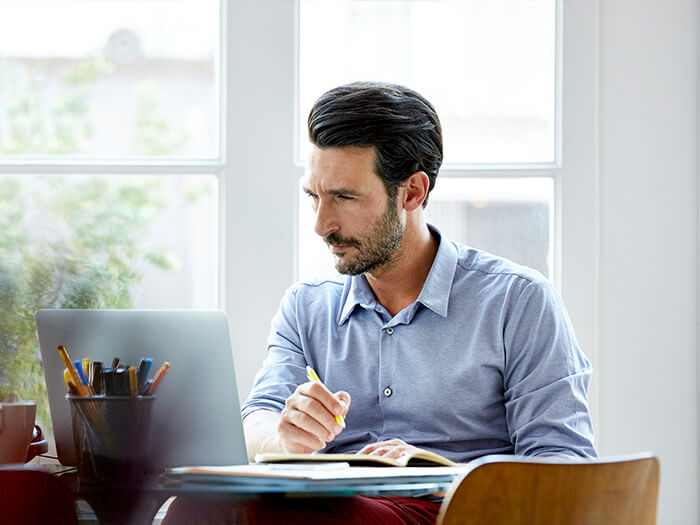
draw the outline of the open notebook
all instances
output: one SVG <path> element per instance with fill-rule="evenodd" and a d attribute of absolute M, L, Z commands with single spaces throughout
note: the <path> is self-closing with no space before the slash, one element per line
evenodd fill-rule
<path fill-rule="evenodd" d="M 332 453 L 310 454 L 268 453 L 256 454 L 255 459 L 256 463 L 308 463 L 331 462 L 346 462 L 353 466 L 391 466 L 395 467 L 420 466 L 456 466 L 457 464 L 445 457 L 429 451 L 422 450 L 418 452 L 395 459 L 382 456 L 365 454 L 346 454 Z"/>

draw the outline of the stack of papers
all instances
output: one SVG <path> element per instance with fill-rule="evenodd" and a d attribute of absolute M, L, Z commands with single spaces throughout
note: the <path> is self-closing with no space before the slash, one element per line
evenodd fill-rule
<path fill-rule="evenodd" d="M 466 471 L 467 466 L 443 467 L 351 467 L 346 463 L 321 463 L 317 464 L 299 463 L 286 463 L 284 464 L 254 464 L 218 467 L 182 467 L 167 469 L 161 480 L 166 484 L 179 483 L 235 486 L 241 488 L 246 487 L 263 492 L 287 491 L 302 491 L 312 489 L 337 489 L 358 487 L 390 485 L 395 487 L 415 484 L 423 486 L 429 485 L 436 490 L 444 490 L 456 476 Z"/>

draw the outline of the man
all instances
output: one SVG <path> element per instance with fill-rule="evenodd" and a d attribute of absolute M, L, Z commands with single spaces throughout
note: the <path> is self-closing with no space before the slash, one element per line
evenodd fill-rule
<path fill-rule="evenodd" d="M 307 121 L 313 146 L 304 187 L 316 214 L 315 230 L 333 251 L 340 277 L 295 285 L 287 292 L 272 323 L 266 359 L 242 411 L 250 459 L 258 452 L 358 452 L 397 457 L 422 447 L 461 462 L 493 453 L 538 456 L 596 457 L 586 396 L 592 367 L 578 347 L 561 299 L 548 281 L 538 273 L 492 255 L 451 242 L 426 222 L 423 213 L 443 158 L 440 122 L 432 105 L 419 94 L 402 86 L 377 83 L 353 83 L 328 91 L 314 105 Z M 260 506 L 248 509 L 246 516 L 271 520 L 283 516 L 287 522 L 328 514 L 330 523 L 433 523 L 440 503 L 430 498 L 355 498 L 329 508 L 321 502 L 266 510 Z M 306 381 L 305 366 L 315 368 L 325 385 Z M 346 429 L 336 423 L 336 414 L 345 417 Z"/>

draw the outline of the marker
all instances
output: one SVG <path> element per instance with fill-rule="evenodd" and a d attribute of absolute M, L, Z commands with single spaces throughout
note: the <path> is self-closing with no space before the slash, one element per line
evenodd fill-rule
<path fill-rule="evenodd" d="M 307 378 L 311 381 L 319 383 L 323 385 L 322 381 L 320 379 L 314 370 L 309 366 L 306 367 L 307 374 Z M 345 421 L 341 415 L 336 415 L 335 418 L 336 422 L 343 428 L 345 428 Z"/>
<path fill-rule="evenodd" d="M 144 386 L 147 380 L 152 366 L 153 360 L 152 358 L 142 358 L 139 363 L 138 372 L 137 371 L 138 379 L 138 386 L 139 392 L 142 392 Z"/>
<path fill-rule="evenodd" d="M 101 372 L 103 379 L 103 391 L 107 396 L 118 395 L 115 388 L 114 373 L 114 368 L 104 368 Z"/>
<path fill-rule="evenodd" d="M 68 368 L 64 369 L 64 381 L 68 390 L 70 390 L 71 380 L 71 378 L 69 370 L 67 369 Z"/>
<path fill-rule="evenodd" d="M 150 378 L 148 379 L 147 379 L 143 386 L 140 390 L 140 395 L 150 395 L 151 388 L 153 380 L 154 379 Z"/>
<path fill-rule="evenodd" d="M 89 381 L 83 370 L 82 364 L 80 360 L 76 360 L 74 363 L 75 368 L 77 372 L 82 385 L 87 393 L 86 395 L 90 396 L 94 395 L 94 391 L 90 385 Z"/>
<path fill-rule="evenodd" d="M 87 379 L 87 384 L 90 385 L 92 384 L 91 368 L 90 364 L 92 359 L 88 358 L 83 358 L 82 361 L 82 367 L 84 374 Z"/>
<path fill-rule="evenodd" d="M 153 378 L 152 384 L 150 388 L 150 395 L 154 395 L 157 389 L 158 389 L 159 385 L 168 369 L 171 367 L 170 363 L 165 361 Z"/>
<path fill-rule="evenodd" d="M 82 367 L 82 364 L 80 360 L 74 360 L 73 363 L 81 382 L 81 384 L 86 386 L 90 383 L 89 382 L 86 376 Z"/>
<path fill-rule="evenodd" d="M 60 356 L 64 363 L 70 375 L 71 381 L 80 396 L 85 396 L 89 395 L 88 391 L 82 384 L 79 376 L 71 361 L 66 349 L 62 344 L 57 347 Z"/>
<path fill-rule="evenodd" d="M 114 376 L 115 395 L 122 396 L 126 396 L 130 395 L 129 376 L 128 370 L 125 368 L 117 368 L 114 372 Z"/>
<path fill-rule="evenodd" d="M 102 362 L 96 361 L 91 362 L 91 383 L 94 390 L 97 395 L 100 395 L 104 393 L 104 383 L 102 373 Z"/>
<path fill-rule="evenodd" d="M 128 370 L 129 377 L 130 395 L 135 397 L 138 393 L 138 389 L 137 372 L 135 366 L 130 366 Z"/>

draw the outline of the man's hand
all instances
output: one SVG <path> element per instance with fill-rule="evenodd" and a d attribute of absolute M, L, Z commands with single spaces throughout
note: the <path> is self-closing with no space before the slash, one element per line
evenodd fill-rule
<path fill-rule="evenodd" d="M 323 384 L 316 382 L 307 382 L 297 387 L 295 391 L 287 400 L 281 415 L 277 429 L 281 447 L 285 452 L 294 453 L 309 453 L 316 450 L 321 450 L 341 432 L 342 428 L 335 420 L 336 415 L 346 416 L 351 400 L 350 395 L 346 392 L 340 391 L 335 394 L 331 393 Z"/>
<path fill-rule="evenodd" d="M 423 449 L 410 445 L 399 439 L 392 439 L 387 441 L 379 442 L 372 444 L 366 446 L 357 453 L 362 454 L 377 455 L 395 459 L 416 453 Z"/>

